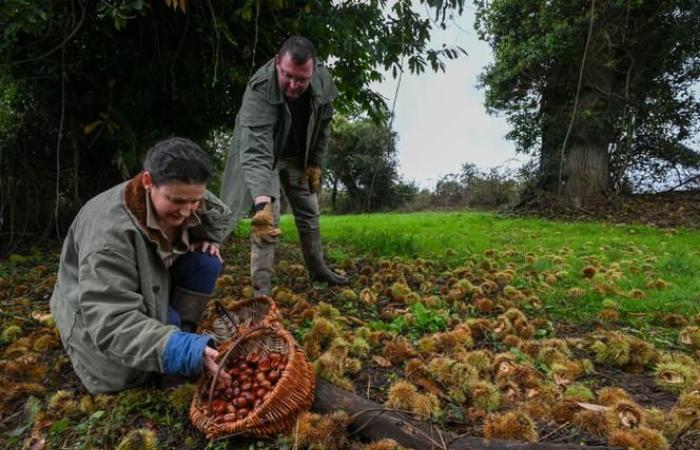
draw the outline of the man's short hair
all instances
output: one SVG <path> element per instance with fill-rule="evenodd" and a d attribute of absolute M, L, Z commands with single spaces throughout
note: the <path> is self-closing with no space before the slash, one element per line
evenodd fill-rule
<path fill-rule="evenodd" d="M 300 36 L 291 36 L 284 41 L 278 53 L 279 57 L 283 57 L 287 52 L 290 56 L 293 63 L 298 65 L 306 63 L 310 59 L 316 57 L 316 51 L 312 42 L 307 38 Z"/>
<path fill-rule="evenodd" d="M 174 137 L 159 142 L 149 149 L 144 160 L 144 170 L 148 171 L 151 175 L 154 185 L 158 186 L 173 181 L 178 181 L 190 184 L 207 184 L 213 175 L 209 159 L 199 145 L 186 138 Z"/>

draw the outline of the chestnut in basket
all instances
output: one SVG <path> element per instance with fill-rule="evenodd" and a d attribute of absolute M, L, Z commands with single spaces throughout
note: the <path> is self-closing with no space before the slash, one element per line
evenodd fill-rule
<path fill-rule="evenodd" d="M 270 395 L 282 375 L 287 363 L 287 356 L 274 351 L 267 354 L 260 354 L 255 351 L 247 355 L 238 357 L 230 361 L 226 370 L 231 377 L 231 382 L 227 384 L 220 384 L 215 391 L 211 411 L 205 406 L 206 414 L 214 414 L 214 419 L 217 423 L 241 420 L 248 416 L 252 411 L 261 406 Z"/>
<path fill-rule="evenodd" d="M 227 405 L 225 401 L 220 399 L 218 399 L 213 401 L 212 406 L 213 411 L 216 415 L 220 415 L 226 412 L 226 407 Z"/>
<path fill-rule="evenodd" d="M 271 366 L 270 365 L 270 359 L 266 357 L 261 357 L 258 362 L 258 369 L 262 371 L 266 371 L 270 370 Z"/>

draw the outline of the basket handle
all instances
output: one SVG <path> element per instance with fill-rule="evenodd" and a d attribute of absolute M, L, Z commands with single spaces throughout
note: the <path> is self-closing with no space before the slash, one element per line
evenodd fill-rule
<path fill-rule="evenodd" d="M 215 299 L 214 304 L 216 310 L 219 315 L 224 317 L 231 322 L 232 326 L 237 330 L 239 325 L 235 319 L 227 309 L 217 300 L 216 301 Z"/>
<path fill-rule="evenodd" d="M 234 349 L 239 345 L 241 341 L 251 336 L 266 330 L 271 330 L 271 327 L 267 326 L 260 326 L 248 330 L 239 336 L 233 343 L 229 349 L 224 355 L 220 362 L 219 361 L 219 366 L 217 371 L 213 378 L 210 386 L 208 404 L 209 409 L 211 410 L 212 406 L 214 390 L 220 373 L 224 366 L 226 361 Z"/>

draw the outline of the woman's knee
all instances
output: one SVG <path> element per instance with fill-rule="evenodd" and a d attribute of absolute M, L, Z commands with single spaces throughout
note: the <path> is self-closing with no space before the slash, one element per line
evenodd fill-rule
<path fill-rule="evenodd" d="M 222 269 L 222 263 L 219 257 L 208 254 L 210 253 L 196 251 L 191 253 L 197 256 L 195 257 L 197 260 L 197 265 L 202 272 L 213 275 L 215 278 L 219 275 Z"/>
<path fill-rule="evenodd" d="M 208 253 L 199 251 L 193 251 L 180 256 L 176 262 L 178 272 L 184 275 L 195 273 L 200 276 L 205 275 L 212 275 L 214 278 L 218 276 L 222 269 L 222 264 L 219 258 Z"/>

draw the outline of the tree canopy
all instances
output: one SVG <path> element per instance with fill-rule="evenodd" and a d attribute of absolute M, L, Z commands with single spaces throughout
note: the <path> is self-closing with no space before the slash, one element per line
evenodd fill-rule
<path fill-rule="evenodd" d="M 397 134 L 386 125 L 377 124 L 368 119 L 349 120 L 341 116 L 334 120 L 328 151 L 325 183 L 330 193 L 330 203 L 334 212 L 368 212 L 396 208 L 406 203 L 417 193 L 417 187 L 402 180 L 398 170 L 397 147 Z"/>
<path fill-rule="evenodd" d="M 0 4 L 0 28 L 4 34 L 0 47 L 0 144 L 3 150 L 1 203 L 3 236 L 49 234 L 57 222 L 64 227 L 84 200 L 136 172 L 144 151 L 157 140 L 178 134 L 211 145 L 215 133 L 231 128 L 247 79 L 257 67 L 273 56 L 283 39 L 290 35 L 306 35 L 316 44 L 319 57 L 330 65 L 342 96 L 336 106 L 342 112 L 366 111 L 377 121 L 387 116 L 383 99 L 369 89 L 369 83 L 382 79 L 381 70 L 420 72 L 427 70 L 444 70 L 444 60 L 458 56 L 459 48 L 429 48 L 430 30 L 448 20 L 452 11 L 462 11 L 463 0 L 421 1 L 435 14 L 431 19 L 420 16 L 411 0 L 385 1 L 251 0 L 225 2 L 170 0 L 148 2 L 141 0 L 6 0 Z"/>
<path fill-rule="evenodd" d="M 539 152 L 540 168 L 539 187 L 551 192 L 562 192 L 579 204 L 613 189 L 620 189 L 632 170 L 664 175 L 666 170 L 654 171 L 661 166 L 700 168 L 700 154 L 688 147 L 688 139 L 700 126 L 700 102 L 692 88 L 700 77 L 700 2 L 689 0 L 654 2 L 635 0 L 559 0 L 535 2 L 524 0 L 476 1 L 478 34 L 492 46 L 496 61 L 483 71 L 481 81 L 486 89 L 486 106 L 491 112 L 503 112 L 513 127 L 508 135 L 522 152 Z"/>

